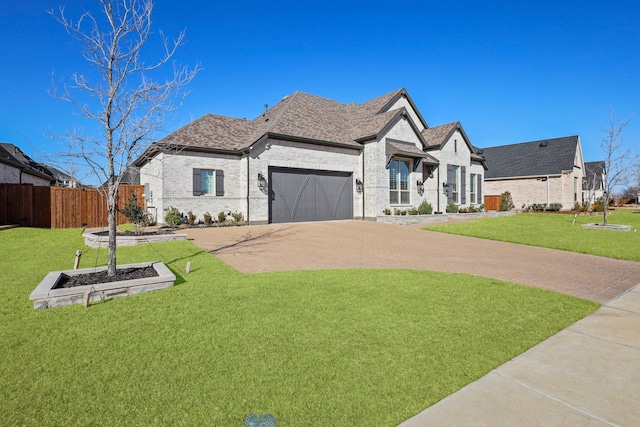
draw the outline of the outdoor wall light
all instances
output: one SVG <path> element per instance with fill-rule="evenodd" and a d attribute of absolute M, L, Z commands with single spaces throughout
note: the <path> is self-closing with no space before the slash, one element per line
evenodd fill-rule
<path fill-rule="evenodd" d="M 364 185 L 362 181 L 358 178 L 356 178 L 356 189 L 357 193 L 361 194 L 362 193 L 364 189 Z"/>
<path fill-rule="evenodd" d="M 446 195 L 448 194 L 448 190 L 449 186 L 446 182 L 443 182 L 442 186 L 443 188 L 443 194 Z"/>
<path fill-rule="evenodd" d="M 258 177 L 257 184 L 258 182 L 258 187 L 260 190 L 264 190 L 266 187 L 267 183 L 266 179 L 263 175 L 262 173 L 258 173 Z"/>
<path fill-rule="evenodd" d="M 424 192 L 424 185 L 423 181 L 419 180 L 418 179 L 416 183 L 417 185 L 417 190 L 420 195 L 422 195 Z"/>

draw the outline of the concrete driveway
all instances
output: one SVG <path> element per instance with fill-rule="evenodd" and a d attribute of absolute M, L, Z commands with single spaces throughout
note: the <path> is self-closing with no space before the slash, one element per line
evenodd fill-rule
<path fill-rule="evenodd" d="M 358 268 L 404 268 L 466 273 L 504 280 L 557 291 L 602 303 L 606 303 L 640 283 L 640 263 L 561 251 L 459 236 L 421 230 L 419 225 L 404 226 L 364 221 L 333 221 L 218 228 L 187 229 L 186 233 L 192 241 L 243 273 L 250 273 L 291 270 Z"/>

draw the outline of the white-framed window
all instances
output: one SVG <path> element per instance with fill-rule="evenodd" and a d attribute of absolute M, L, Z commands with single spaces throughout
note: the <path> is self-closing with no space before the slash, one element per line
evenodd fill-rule
<path fill-rule="evenodd" d="M 451 188 L 452 198 L 453 202 L 458 203 L 460 200 L 459 196 L 460 188 L 460 167 L 453 165 L 452 168 L 452 180 L 450 184 Z"/>
<path fill-rule="evenodd" d="M 201 169 L 201 195 L 213 195 L 215 190 L 214 183 L 214 171 L 212 170 Z"/>
<path fill-rule="evenodd" d="M 470 203 L 472 204 L 476 204 L 477 202 L 477 174 L 470 174 Z"/>
<path fill-rule="evenodd" d="M 390 204 L 410 204 L 410 189 L 409 185 L 410 165 L 410 160 L 405 160 L 393 159 L 390 163 L 389 170 Z"/>

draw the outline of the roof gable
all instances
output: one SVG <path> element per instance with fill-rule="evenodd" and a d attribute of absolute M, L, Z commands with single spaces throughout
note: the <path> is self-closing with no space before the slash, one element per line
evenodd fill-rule
<path fill-rule="evenodd" d="M 578 148 L 579 136 L 570 136 L 494 147 L 490 147 L 478 150 L 478 154 L 483 154 L 488 167 L 485 179 L 536 176 L 559 175 L 566 171 L 573 170 L 574 162 Z"/>

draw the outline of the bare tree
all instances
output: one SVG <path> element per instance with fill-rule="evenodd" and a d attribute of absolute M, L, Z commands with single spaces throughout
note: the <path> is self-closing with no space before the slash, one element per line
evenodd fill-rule
<path fill-rule="evenodd" d="M 605 164 L 604 189 L 605 194 L 604 199 L 604 211 L 603 224 L 607 226 L 608 203 L 615 187 L 625 185 L 628 181 L 630 173 L 637 157 L 632 152 L 631 148 L 626 145 L 624 139 L 624 131 L 626 127 L 632 119 L 622 120 L 614 118 L 613 110 L 611 110 L 609 120 L 609 127 L 602 130 L 605 134 L 600 146 L 605 156 L 604 160 Z"/>
<path fill-rule="evenodd" d="M 66 157 L 77 160 L 88 166 L 99 181 L 107 184 L 103 189 L 107 202 L 107 212 L 109 235 L 108 276 L 116 275 L 116 217 L 118 188 L 125 171 L 150 143 L 151 139 L 166 119 L 166 114 L 176 109 L 182 102 L 187 93 L 185 89 L 200 69 L 197 65 L 193 68 L 173 66 L 173 78 L 159 82 L 152 79 L 157 69 L 169 62 L 184 39 L 184 31 L 174 40 L 169 40 L 160 32 L 162 51 L 158 59 L 148 62 L 143 57 L 143 49 L 150 39 L 152 22 L 151 17 L 153 6 L 152 0 L 98 0 L 101 7 L 100 13 L 85 12 L 75 21 L 66 17 L 64 8 L 50 12 L 73 39 L 81 45 L 84 58 L 90 66 L 89 74 L 76 73 L 72 75 L 70 84 L 64 84 L 63 90 L 55 93 L 57 97 L 74 105 L 78 109 L 81 116 L 96 123 L 100 129 L 96 137 L 79 131 L 71 131 L 66 134 L 67 148 Z"/>

